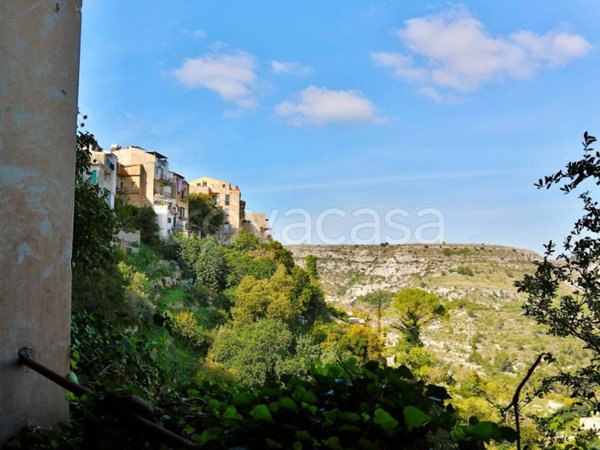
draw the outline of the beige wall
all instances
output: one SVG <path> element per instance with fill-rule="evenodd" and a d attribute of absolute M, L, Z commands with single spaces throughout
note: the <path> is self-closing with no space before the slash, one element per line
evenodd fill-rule
<path fill-rule="evenodd" d="M 244 217 L 244 204 L 241 198 L 241 190 L 236 186 L 232 187 L 230 182 L 207 177 L 202 177 L 189 181 L 190 193 L 199 193 L 212 196 L 218 196 L 218 205 L 228 212 L 227 216 L 227 220 L 234 232 L 242 226 L 242 222 Z M 229 205 L 227 205 L 227 196 L 229 196 Z"/>
<path fill-rule="evenodd" d="M 78 85 L 80 26 L 80 0 L 0 0 L 0 189 L 2 193 L 0 221 L 0 443 L 27 423 L 46 426 L 68 418 L 68 409 L 64 390 L 35 373 L 16 364 L 18 349 L 25 346 L 35 349 L 35 359 L 62 374 L 67 374 L 69 367 L 71 256 L 75 143 Z"/>

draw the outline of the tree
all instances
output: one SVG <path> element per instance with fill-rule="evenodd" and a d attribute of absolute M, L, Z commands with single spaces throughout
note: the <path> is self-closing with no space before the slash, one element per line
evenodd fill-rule
<path fill-rule="evenodd" d="M 537 268 L 534 274 L 525 276 L 522 280 L 515 283 L 520 291 L 529 295 L 524 306 L 525 314 L 535 319 L 538 323 L 546 325 L 550 334 L 562 337 L 571 336 L 580 340 L 584 348 L 591 352 L 591 360 L 587 366 L 570 373 L 562 372 L 557 376 L 550 378 L 547 382 L 557 382 L 571 386 L 574 396 L 590 399 L 596 411 L 600 411 L 599 389 L 600 383 L 600 269 L 598 265 L 600 258 L 600 208 L 587 189 L 578 196 L 583 202 L 583 214 L 575 223 L 573 228 L 564 240 L 562 253 L 556 254 L 556 245 L 551 241 L 545 245 L 545 254 L 542 262 L 536 262 Z M 568 163 L 565 169 L 539 180 L 536 184 L 537 189 L 548 188 L 561 183 L 560 190 L 567 194 L 574 191 L 587 181 L 600 186 L 600 153 L 591 147 L 597 139 L 586 132 L 583 137 L 583 156 L 580 160 Z M 561 293 L 568 290 L 566 294 Z"/>
<path fill-rule="evenodd" d="M 367 294 L 358 298 L 356 302 L 362 302 L 367 304 L 376 311 L 376 329 L 378 336 L 381 336 L 381 326 L 382 308 L 387 306 L 391 301 L 393 297 L 393 293 L 386 291 L 376 291 Z"/>
<path fill-rule="evenodd" d="M 152 207 L 146 206 L 139 209 L 138 214 L 138 224 L 140 231 L 140 240 L 142 244 L 152 245 L 156 245 L 160 242 L 159 235 L 159 228 L 157 220 L 157 216 Z"/>
<path fill-rule="evenodd" d="M 242 385 L 260 386 L 279 379 L 282 374 L 282 368 L 286 366 L 285 361 L 292 357 L 293 334 L 283 322 L 276 320 L 264 319 L 259 321 L 220 327 L 209 355 L 209 360 L 221 364 L 231 371 Z"/>
<path fill-rule="evenodd" d="M 274 275 L 269 279 L 258 280 L 250 276 L 244 277 L 235 291 L 235 305 L 230 311 L 235 322 L 245 323 L 267 318 L 274 319 L 290 324 L 296 321 L 301 312 L 297 299 L 294 294 L 294 278 L 287 274 L 285 268 L 280 265 Z"/>
<path fill-rule="evenodd" d="M 216 234 L 224 222 L 225 218 L 224 210 L 219 206 L 214 204 L 213 200 L 209 195 L 203 194 L 189 194 L 189 219 L 191 224 L 195 229 L 199 230 L 202 236 L 211 235 Z"/>
<path fill-rule="evenodd" d="M 72 263 L 72 294 L 74 310 L 101 311 L 105 313 L 115 313 L 122 306 L 123 280 L 117 268 L 117 259 L 113 246 L 113 240 L 117 230 L 116 217 L 106 201 L 105 195 L 98 185 L 91 182 L 89 149 L 98 148 L 98 143 L 90 132 L 78 131 L 76 143 L 76 163 Z"/>
<path fill-rule="evenodd" d="M 305 261 L 306 271 L 312 279 L 317 279 L 319 278 L 317 266 L 317 258 L 314 254 L 310 254 L 306 256 Z"/>
<path fill-rule="evenodd" d="M 113 258 L 113 239 L 117 229 L 116 217 L 107 202 L 105 195 L 99 186 L 91 182 L 90 175 L 90 162 L 89 149 L 98 148 L 98 144 L 93 135 L 88 132 L 79 131 L 77 136 L 76 147 L 76 166 L 75 189 L 74 222 L 72 260 L 73 267 L 84 267 L 88 270 L 99 270 Z"/>
<path fill-rule="evenodd" d="M 202 284 L 214 294 L 221 292 L 225 288 L 226 284 L 227 272 L 228 274 L 226 255 L 224 250 L 218 243 L 214 237 L 210 236 L 200 240 L 200 251 L 193 265 L 198 281 Z"/>
<path fill-rule="evenodd" d="M 421 335 L 422 327 L 436 318 L 446 315 L 446 310 L 440 302 L 440 298 L 436 295 L 420 289 L 412 288 L 405 288 L 396 294 L 392 302 L 392 306 L 399 318 L 399 324 L 393 325 L 403 333 L 406 342 L 411 345 L 422 346 Z"/>
<path fill-rule="evenodd" d="M 231 248 L 236 251 L 243 253 L 247 253 L 258 249 L 261 244 L 259 238 L 250 231 L 244 228 L 238 230 L 234 236 L 231 243 Z"/>
<path fill-rule="evenodd" d="M 325 355 L 323 359 L 331 361 L 339 360 L 344 361 L 350 358 L 356 358 L 362 363 L 369 361 L 380 361 L 383 348 L 383 342 L 370 328 L 359 324 L 353 324 L 349 326 L 341 326 L 336 324 L 331 326 L 325 340 L 322 344 Z"/>

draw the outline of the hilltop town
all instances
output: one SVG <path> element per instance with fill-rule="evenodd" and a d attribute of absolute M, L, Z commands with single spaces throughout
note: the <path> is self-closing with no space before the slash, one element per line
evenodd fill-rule
<path fill-rule="evenodd" d="M 168 157 L 156 151 L 150 151 L 138 146 L 126 146 L 112 145 L 108 152 L 98 148 L 89 150 L 90 160 L 89 181 L 99 186 L 103 191 L 110 207 L 114 209 L 117 199 L 138 208 L 151 207 L 156 215 L 160 238 L 167 239 L 177 233 L 200 236 L 203 231 L 189 219 L 195 212 L 190 210 L 190 195 L 202 194 L 211 198 L 214 205 L 219 206 L 224 211 L 224 219 L 218 230 L 213 230 L 226 242 L 240 229 L 247 229 L 264 241 L 270 233 L 265 213 L 247 210 L 240 187 L 228 181 L 205 176 L 189 180 L 183 175 L 170 169 Z M 117 238 L 126 248 L 140 244 L 140 232 L 128 233 L 121 231 Z"/>

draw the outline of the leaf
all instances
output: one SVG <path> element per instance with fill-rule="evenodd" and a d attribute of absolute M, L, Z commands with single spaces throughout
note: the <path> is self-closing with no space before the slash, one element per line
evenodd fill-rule
<path fill-rule="evenodd" d="M 229 420 L 234 420 L 238 421 L 243 420 L 243 416 L 239 414 L 235 406 L 231 405 L 229 406 L 228 406 L 223 414 L 222 418 Z"/>
<path fill-rule="evenodd" d="M 374 423 L 385 430 L 390 431 L 398 427 L 399 422 L 391 416 L 388 412 L 381 408 L 377 408 L 374 412 L 374 420 L 373 418 Z"/>
<path fill-rule="evenodd" d="M 403 409 L 404 417 L 404 421 L 407 427 L 410 429 L 421 426 L 429 422 L 433 418 L 414 406 L 408 406 Z"/>
<path fill-rule="evenodd" d="M 509 442 L 514 442 L 517 440 L 518 436 L 517 432 L 512 428 L 507 426 L 503 426 L 499 428 L 501 439 L 505 440 Z"/>
<path fill-rule="evenodd" d="M 495 440 L 499 441 L 501 437 L 500 431 L 498 427 L 495 423 L 487 421 L 482 421 L 474 425 L 469 425 L 466 429 L 468 435 L 484 441 Z"/>
<path fill-rule="evenodd" d="M 270 423 L 274 423 L 274 421 L 269 410 L 267 406 L 263 404 L 258 404 L 250 411 L 250 415 L 254 420 L 266 422 Z"/>
<path fill-rule="evenodd" d="M 298 407 L 294 400 L 289 397 L 282 397 L 279 401 L 279 405 L 282 409 L 289 410 L 294 412 L 298 412 Z"/>
<path fill-rule="evenodd" d="M 337 436 L 333 436 L 323 441 L 324 446 L 333 450 L 343 450 L 343 447 L 342 447 L 338 437 Z"/>

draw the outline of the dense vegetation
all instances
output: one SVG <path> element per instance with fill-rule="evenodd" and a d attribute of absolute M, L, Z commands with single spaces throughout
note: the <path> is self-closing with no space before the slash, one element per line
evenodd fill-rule
<path fill-rule="evenodd" d="M 130 423 L 129 411 L 147 403 L 144 410 L 153 420 L 205 448 L 444 449 L 512 448 L 518 434 L 503 422 L 513 420 L 506 412 L 506 393 L 512 384 L 499 379 L 489 380 L 475 370 L 456 370 L 429 352 L 423 341 L 423 330 L 432 323 L 447 320 L 450 309 L 463 307 L 425 289 L 415 288 L 375 291 L 358 299 L 377 319 L 375 327 L 351 321 L 345 313 L 325 304 L 318 258 L 309 254 L 302 267 L 296 264 L 291 253 L 275 241 L 263 242 L 251 233 L 241 229 L 227 245 L 221 245 L 213 235 L 202 238 L 179 235 L 168 241 L 158 241 L 154 227 L 146 226 L 144 244 L 130 255 L 110 244 L 116 229 L 150 222 L 122 203 L 113 214 L 99 191 L 85 179 L 85 162 L 82 157 L 76 190 L 74 274 L 71 379 L 95 392 L 78 398 L 70 394 L 72 422 L 56 430 L 27 430 L 7 445 L 11 448 L 142 448 L 152 441 Z M 521 439 L 531 448 L 594 448 L 594 436 L 578 436 L 576 421 L 593 410 L 584 403 L 549 416 L 531 417 L 521 431 Z M 385 346 L 381 311 L 391 316 L 391 327 L 399 332 L 399 338 Z M 514 378 L 515 368 L 508 357 L 497 356 L 498 372 Z M 79 155 L 94 142 L 90 134 L 79 135 Z M 100 212 L 94 224 L 87 220 L 86 212 L 97 208 Z M 477 347 L 483 337 L 473 336 L 473 360 L 477 360 Z M 465 255 L 462 249 L 444 253 L 446 259 Z M 461 270 L 460 276 L 475 277 L 474 271 Z M 538 376 L 535 386 L 549 386 Z M 396 360 L 388 366 L 386 356 Z"/>

